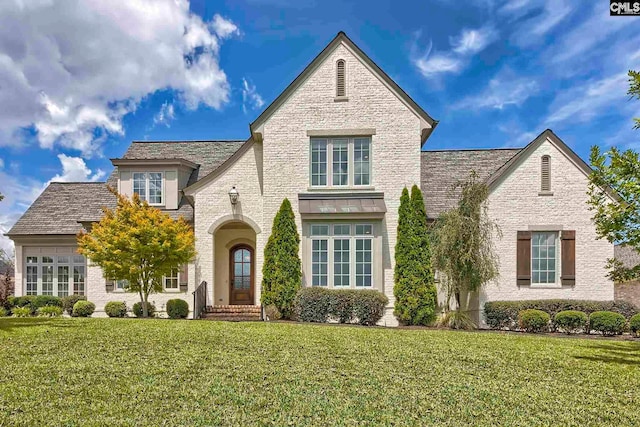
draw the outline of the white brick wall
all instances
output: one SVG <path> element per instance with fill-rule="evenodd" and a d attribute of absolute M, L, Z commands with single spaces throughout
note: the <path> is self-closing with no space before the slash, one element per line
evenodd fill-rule
<path fill-rule="evenodd" d="M 604 240 L 596 239 L 595 227 L 591 220 L 591 213 L 586 205 L 588 178 L 569 159 L 547 139 L 528 157 L 521 160 L 519 165 L 494 189 L 489 198 L 489 213 L 500 225 L 503 235 L 502 240 L 496 241 L 496 250 L 500 259 L 500 277 L 496 282 L 486 287 L 480 299 L 481 310 L 485 301 L 564 298 L 575 299 L 613 300 L 614 294 L 613 282 L 606 277 L 607 271 L 605 267 L 607 258 L 613 257 L 613 245 Z M 516 231 L 529 230 L 531 226 L 561 226 L 564 230 L 576 230 L 576 283 L 574 287 L 552 288 L 538 288 L 530 286 L 518 287 L 516 283 Z M 551 175 L 553 196 L 540 196 L 540 164 L 542 155 L 551 155 Z"/>

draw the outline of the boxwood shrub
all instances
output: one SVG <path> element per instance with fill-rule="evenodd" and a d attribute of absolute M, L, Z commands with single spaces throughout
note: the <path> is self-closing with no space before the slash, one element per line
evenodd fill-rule
<path fill-rule="evenodd" d="M 106 304 L 104 309 L 106 314 L 110 317 L 115 318 L 121 318 L 126 317 L 127 313 L 127 307 L 125 302 L 119 301 L 111 301 Z"/>
<path fill-rule="evenodd" d="M 95 310 L 95 304 L 84 300 L 80 300 L 75 303 L 73 307 L 72 314 L 73 317 L 88 317 L 92 315 Z"/>
<path fill-rule="evenodd" d="M 70 296 L 63 297 L 62 300 L 62 305 L 63 309 L 67 312 L 68 315 L 72 315 L 73 309 L 74 306 L 76 302 L 81 301 L 85 301 L 86 297 L 82 295 L 68 295 Z"/>
<path fill-rule="evenodd" d="M 625 301 L 601 301 L 579 300 L 555 299 L 547 300 L 502 301 L 494 301 L 485 303 L 485 315 L 488 326 L 494 329 L 516 329 L 518 322 L 518 313 L 523 310 L 530 309 L 535 309 L 544 311 L 554 318 L 558 312 L 570 310 L 583 312 L 588 315 L 597 311 L 610 311 L 622 314 L 625 318 L 629 318 L 635 314 L 640 313 L 640 309 L 635 305 Z M 553 323 L 552 328 L 556 326 Z"/>
<path fill-rule="evenodd" d="M 574 310 L 565 310 L 557 313 L 554 317 L 554 323 L 557 329 L 561 330 L 569 334 L 587 330 L 588 321 L 588 317 L 586 313 Z"/>
<path fill-rule="evenodd" d="M 62 307 L 51 305 L 47 305 L 37 309 L 37 315 L 41 317 L 58 317 L 62 316 L 63 312 L 63 311 Z"/>
<path fill-rule="evenodd" d="M 136 302 L 133 306 L 133 311 L 135 316 L 138 317 L 142 317 L 143 315 L 142 303 L 140 302 Z M 156 308 L 153 304 L 148 302 L 147 311 L 148 309 L 148 316 L 153 318 L 155 313 L 156 309 Z"/>
<path fill-rule="evenodd" d="M 534 309 L 527 309 L 519 312 L 518 317 L 518 324 L 521 330 L 532 333 L 544 332 L 548 331 L 550 320 L 549 314 L 543 311 Z"/>
<path fill-rule="evenodd" d="M 336 321 L 342 323 L 357 323 L 361 325 L 375 325 L 382 317 L 389 299 L 380 292 L 372 290 L 337 290 L 315 287 L 308 287 L 298 290 L 294 304 L 296 318 L 301 321 L 324 323 L 330 321 Z"/>
<path fill-rule="evenodd" d="M 629 327 L 631 331 L 636 337 L 640 337 L 640 314 L 635 314 L 637 315 L 632 316 L 629 321 Z"/>
<path fill-rule="evenodd" d="M 182 319 L 187 317 L 189 312 L 189 307 L 187 302 L 181 299 L 171 299 L 167 301 L 166 308 L 167 314 L 170 318 L 175 319 Z"/>
<path fill-rule="evenodd" d="M 58 307 L 62 308 L 63 304 L 61 298 L 56 296 L 39 295 L 34 298 L 32 305 L 36 311 L 41 307 L 52 306 Z"/>
<path fill-rule="evenodd" d="M 617 335 L 622 334 L 626 325 L 626 320 L 624 316 L 618 313 L 607 311 L 598 311 L 591 314 L 589 319 L 590 329 L 601 333 L 606 336 Z"/>

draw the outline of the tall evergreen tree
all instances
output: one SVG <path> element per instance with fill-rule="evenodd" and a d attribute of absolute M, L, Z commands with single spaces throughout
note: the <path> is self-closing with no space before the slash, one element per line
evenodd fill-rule
<path fill-rule="evenodd" d="M 396 261 L 394 275 L 395 279 L 394 294 L 396 299 L 394 313 L 401 323 L 411 325 L 427 325 L 435 321 L 436 299 L 437 293 L 434 283 L 433 271 L 431 267 L 430 247 L 424 202 L 420 189 L 415 185 L 413 185 L 410 198 L 407 188 L 403 189 L 399 211 L 399 217 L 395 257 Z"/>
<path fill-rule="evenodd" d="M 261 302 L 265 305 L 274 305 L 285 319 L 291 318 L 293 311 L 293 304 L 295 296 L 301 285 L 301 261 L 299 257 L 299 248 L 300 240 L 293 211 L 289 200 L 285 198 L 273 222 L 272 232 L 265 247 L 264 256 Z"/>

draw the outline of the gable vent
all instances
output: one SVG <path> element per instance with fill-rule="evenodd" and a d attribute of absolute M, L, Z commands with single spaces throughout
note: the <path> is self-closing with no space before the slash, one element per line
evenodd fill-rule
<path fill-rule="evenodd" d="M 346 96 L 345 73 L 345 60 L 338 60 L 336 64 L 336 68 L 337 72 L 336 77 L 336 97 L 342 97 Z"/>
<path fill-rule="evenodd" d="M 551 191 L 550 163 L 550 156 L 544 155 L 541 159 L 541 191 Z"/>

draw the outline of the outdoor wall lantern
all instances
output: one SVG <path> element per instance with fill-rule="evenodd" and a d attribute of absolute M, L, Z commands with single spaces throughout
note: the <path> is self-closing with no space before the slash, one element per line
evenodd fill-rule
<path fill-rule="evenodd" d="M 237 204 L 239 197 L 239 193 L 236 188 L 234 185 L 231 190 L 228 192 L 231 204 L 234 206 Z"/>

